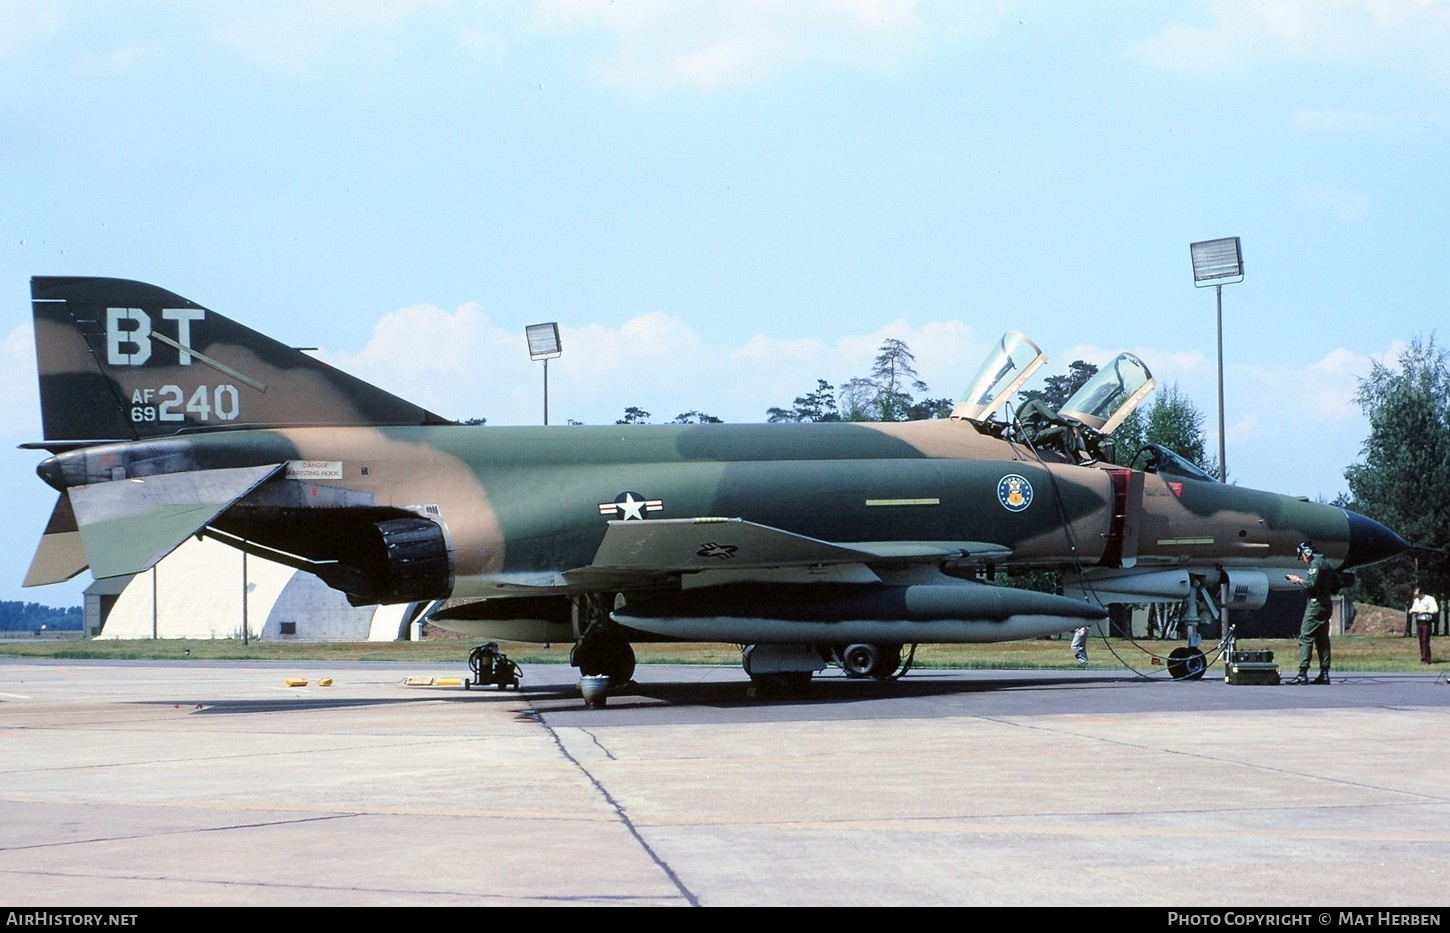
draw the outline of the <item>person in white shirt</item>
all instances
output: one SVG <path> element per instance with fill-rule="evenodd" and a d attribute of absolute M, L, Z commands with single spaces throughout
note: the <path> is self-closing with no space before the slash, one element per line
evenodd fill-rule
<path fill-rule="evenodd" d="M 1425 593 L 1417 586 L 1414 591 L 1414 596 L 1409 612 L 1417 627 L 1421 663 L 1431 664 L 1431 654 L 1430 639 L 1439 611 L 1438 603 L 1433 596 Z"/>

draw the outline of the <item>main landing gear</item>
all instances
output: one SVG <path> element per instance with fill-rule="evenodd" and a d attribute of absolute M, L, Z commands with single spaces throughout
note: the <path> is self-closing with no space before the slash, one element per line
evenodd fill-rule
<path fill-rule="evenodd" d="M 614 599 L 613 594 L 592 593 L 574 597 L 574 622 L 577 639 L 570 653 L 570 664 L 578 668 L 582 676 L 608 676 L 610 689 L 615 689 L 629 685 L 636 667 L 636 657 L 622 627 L 610 617 Z"/>

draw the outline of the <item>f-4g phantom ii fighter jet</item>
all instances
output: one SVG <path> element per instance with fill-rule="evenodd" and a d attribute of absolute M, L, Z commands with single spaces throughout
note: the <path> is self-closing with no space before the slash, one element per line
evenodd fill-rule
<path fill-rule="evenodd" d="M 1228 593 L 1229 608 L 1259 606 L 1295 567 L 1296 544 L 1308 538 L 1340 569 L 1390 558 L 1408 546 L 1395 532 L 1361 515 L 1300 498 L 1221 484 L 1161 446 L 1119 457 L 1111 432 L 1154 385 L 1138 358 L 1121 354 L 1057 411 L 1030 404 L 1003 421 L 997 413 L 1045 358 L 1023 335 L 1007 333 L 950 418 L 902 423 L 796 423 L 507 427 L 458 425 L 162 288 L 119 279 L 38 277 L 31 280 L 44 440 L 27 446 L 50 451 L 37 472 L 60 496 L 25 580 L 27 586 L 59 582 L 88 569 L 99 579 L 145 571 L 194 534 L 318 575 L 356 605 L 433 601 L 432 622 L 480 639 L 572 643 L 571 664 L 620 686 L 635 672 L 634 641 L 671 640 L 739 644 L 745 671 L 761 685 L 800 685 L 832 663 L 859 677 L 891 678 L 903 666 L 903 651 L 925 643 L 975 643 L 1038 638 L 1100 621 L 1111 602 L 1183 600 L 1189 621 L 1217 617 L 1216 594 Z M 995 584 L 996 571 L 1038 568 L 1060 573 L 1062 596 Z M 1202 675 L 1202 654 L 1193 643 L 1177 673 Z"/>

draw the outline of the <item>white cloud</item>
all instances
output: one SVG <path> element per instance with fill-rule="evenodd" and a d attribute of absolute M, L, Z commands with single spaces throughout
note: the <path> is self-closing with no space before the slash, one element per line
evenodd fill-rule
<path fill-rule="evenodd" d="M 447 7 L 438 0 L 273 0 L 269 2 L 216 6 L 215 36 L 223 43 L 242 52 L 248 58 L 271 69 L 287 72 L 306 72 L 316 68 L 324 61 L 344 53 L 353 59 L 352 66 L 367 68 L 369 59 L 375 66 L 422 15 Z"/>
<path fill-rule="evenodd" d="M 41 435 L 38 386 L 32 325 L 28 322 L 14 328 L 0 343 L 0 435 L 17 438 L 16 443 L 38 440 Z"/>
<path fill-rule="evenodd" d="M 744 343 L 730 352 L 733 359 L 755 363 L 773 361 L 806 360 L 822 355 L 826 346 L 826 341 L 814 338 L 804 338 L 792 340 L 780 340 L 756 333 Z"/>
<path fill-rule="evenodd" d="M 614 374 L 641 366 L 665 365 L 684 356 L 694 356 L 703 349 L 699 337 L 678 318 L 661 312 L 651 312 L 628 319 L 617 329 L 595 324 L 579 330 L 561 329 L 561 344 L 580 360 L 577 369 L 588 376 Z"/>
<path fill-rule="evenodd" d="M 1450 72 L 1450 62 L 1444 52 L 1450 37 L 1450 6 L 1425 0 L 1209 0 L 1206 24 L 1173 24 L 1130 48 L 1144 63 L 1168 71 L 1184 73 L 1218 73 L 1241 70 L 1267 60 L 1311 61 L 1315 64 L 1355 64 L 1407 71 L 1423 80 L 1442 81 Z"/>
<path fill-rule="evenodd" d="M 461 306 L 451 313 L 432 305 L 416 305 L 385 314 L 375 326 L 369 342 L 356 354 L 337 353 L 330 360 L 342 368 L 358 367 L 371 370 L 394 365 L 403 360 L 422 360 L 428 369 L 452 375 L 469 372 L 480 360 L 488 358 L 486 351 L 502 341 L 502 333 L 490 324 L 476 302 Z"/>
<path fill-rule="evenodd" d="M 606 5 L 588 0 L 541 0 L 534 8 L 533 27 L 543 33 L 605 32 L 613 38 L 613 50 L 595 64 L 596 71 L 603 83 L 647 91 L 683 86 L 706 90 L 756 83 L 796 65 L 828 63 L 875 70 L 890 69 L 925 45 L 931 32 L 914 0 L 860 0 L 853 2 L 802 0 L 784 4 L 761 0 L 706 0 L 685 4 L 656 0 L 619 0 Z"/>

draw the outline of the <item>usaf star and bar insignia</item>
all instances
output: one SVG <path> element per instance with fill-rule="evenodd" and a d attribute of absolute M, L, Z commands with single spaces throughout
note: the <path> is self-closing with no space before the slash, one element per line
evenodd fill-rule
<path fill-rule="evenodd" d="M 649 513 L 663 510 L 663 501 L 659 499 L 648 499 L 636 492 L 626 491 L 616 496 L 612 502 L 600 503 L 598 507 L 600 514 L 608 517 L 613 520 L 645 520 Z"/>

